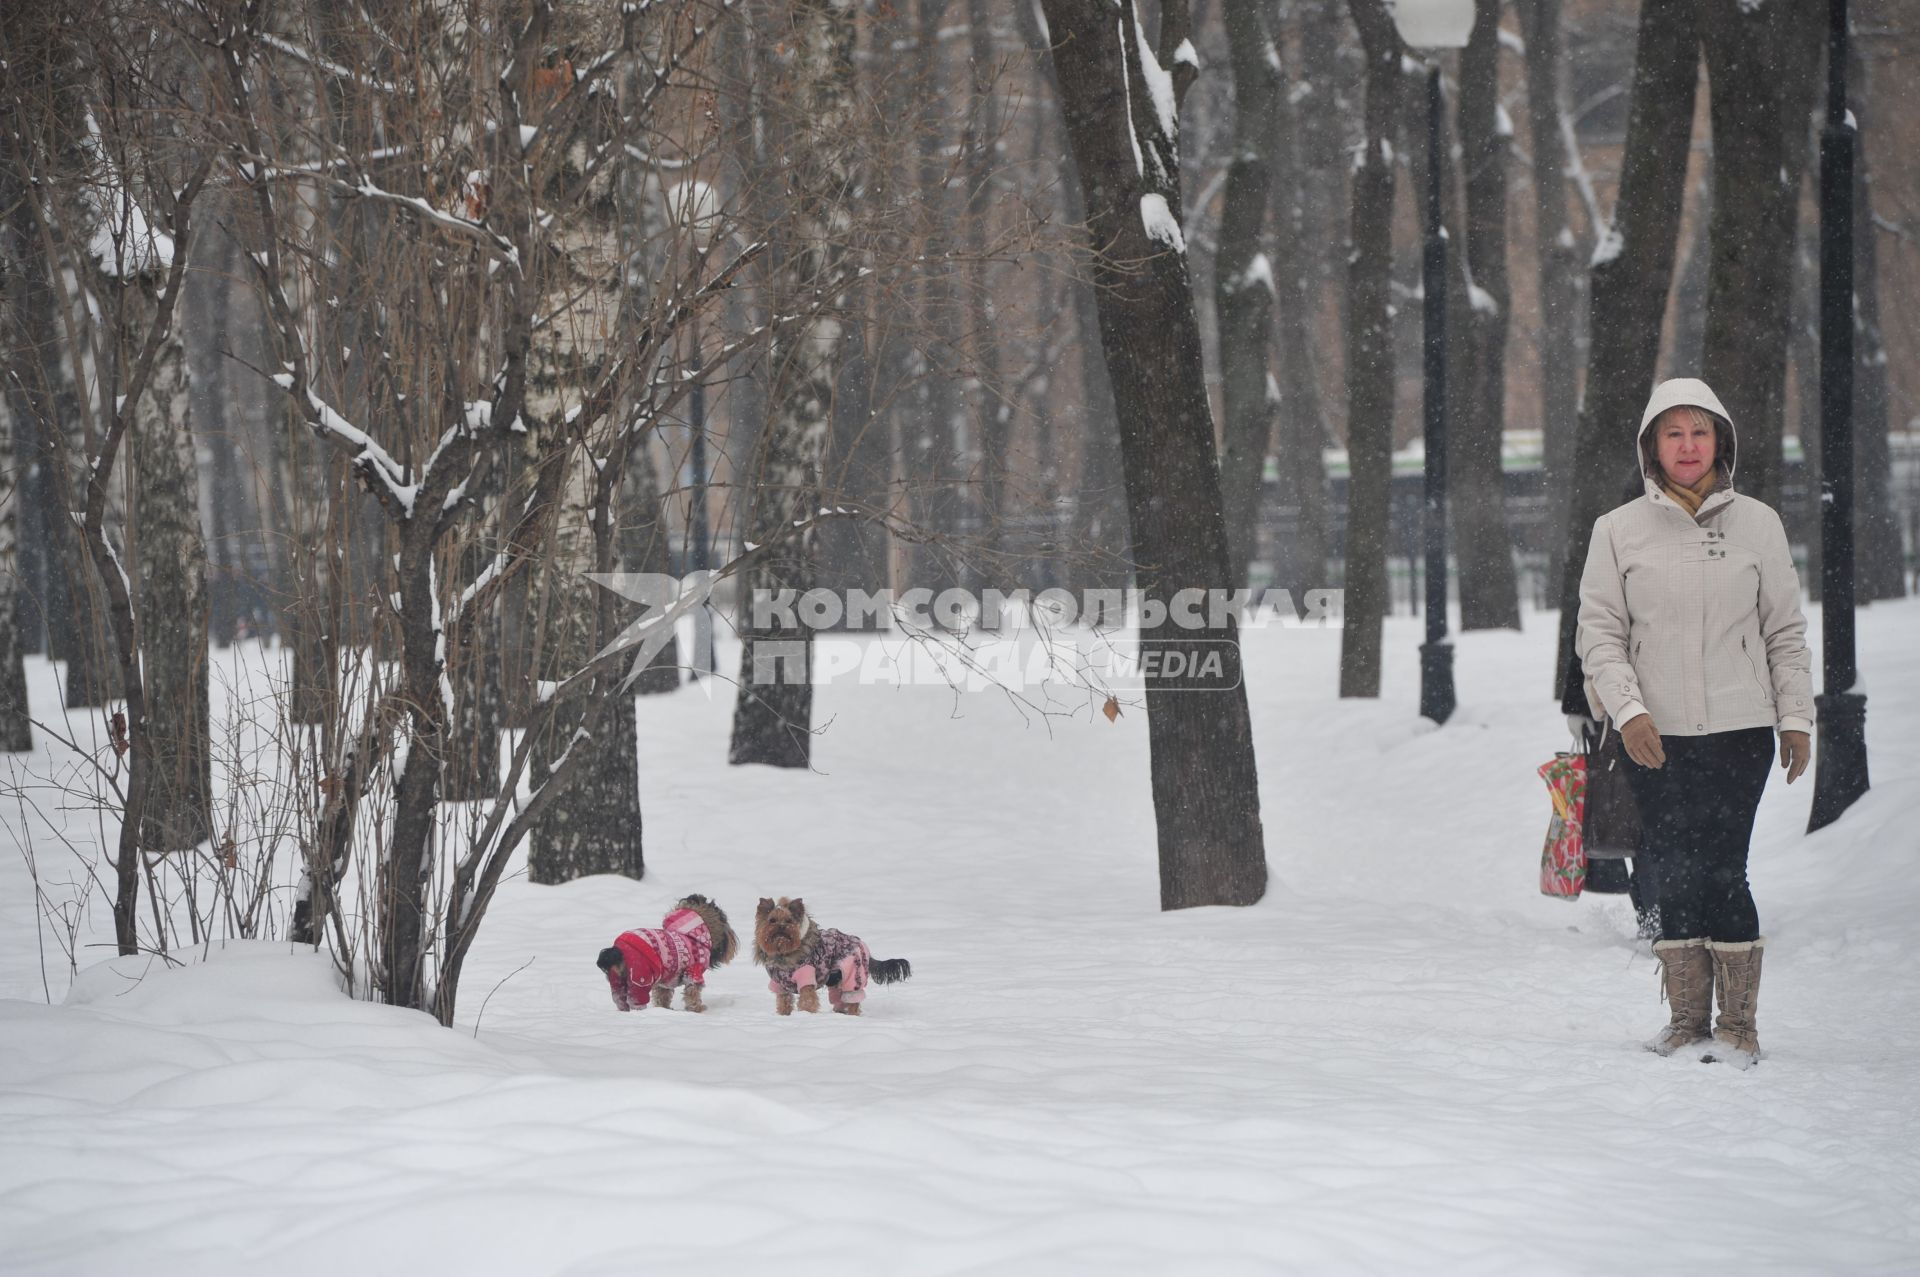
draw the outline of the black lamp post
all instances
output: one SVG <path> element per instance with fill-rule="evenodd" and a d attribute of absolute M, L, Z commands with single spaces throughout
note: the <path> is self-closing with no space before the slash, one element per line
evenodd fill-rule
<path fill-rule="evenodd" d="M 1426 639 L 1421 648 L 1421 715 L 1443 724 L 1456 707 L 1452 646 L 1447 640 L 1447 530 L 1446 309 L 1447 269 L 1442 194 L 1442 142 L 1443 106 L 1440 68 L 1434 63 L 1428 70 L 1426 229 L 1423 258 L 1423 335 L 1424 531 L 1426 570 Z M 1464 48 L 1470 38 L 1475 16 L 1475 0 L 1391 0 L 1395 24 L 1405 44 L 1417 49 Z"/>
<path fill-rule="evenodd" d="M 1833 822 L 1870 787 L 1864 730 L 1866 696 L 1853 690 L 1857 679 L 1855 634 L 1854 465 L 1852 430 L 1853 372 L 1853 177 L 1855 126 L 1845 104 L 1848 40 L 1846 0 L 1829 0 L 1828 99 L 1821 141 L 1821 501 L 1823 640 L 1823 693 L 1816 697 L 1818 742 L 1809 833 Z"/>

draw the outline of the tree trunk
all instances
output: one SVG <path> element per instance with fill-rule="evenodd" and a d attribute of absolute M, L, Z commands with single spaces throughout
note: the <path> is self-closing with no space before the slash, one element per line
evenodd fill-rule
<path fill-rule="evenodd" d="M 1365 141 L 1353 170 L 1349 251 L 1346 377 L 1348 405 L 1347 444 L 1349 457 L 1348 522 L 1345 537 L 1346 572 L 1339 690 L 1341 697 L 1377 697 L 1380 692 L 1383 618 L 1388 605 L 1386 567 L 1389 527 L 1395 381 L 1390 304 L 1394 165 L 1390 150 L 1399 108 L 1401 45 L 1383 0 L 1349 0 L 1366 55 Z"/>
<path fill-rule="evenodd" d="M 236 456 L 239 443 L 229 414 L 231 376 L 226 352 L 231 313 L 232 279 L 240 272 L 230 236 L 220 235 L 202 245 L 213 267 L 198 280 L 186 301 L 197 302 L 198 320 L 190 319 L 185 335 L 189 346 L 190 382 L 195 391 L 192 413 L 195 435 L 207 445 L 212 461 L 208 594 L 210 638 L 223 649 L 236 642 L 244 580 L 237 525 L 243 507 Z"/>
<path fill-rule="evenodd" d="M 503 675 L 503 606 L 496 601 L 466 623 L 460 641 L 448 649 L 448 679 L 453 692 L 452 718 L 448 736 L 448 755 L 442 776 L 443 798 L 455 802 L 478 802 L 496 797 L 501 785 L 501 733 L 508 725 L 508 703 Z M 503 547 L 503 537 L 497 533 L 464 548 L 459 556 L 462 569 L 457 579 L 464 588 L 472 583 Z M 499 500 L 498 491 L 488 491 L 485 496 L 501 520 L 512 517 Z"/>
<path fill-rule="evenodd" d="M 1527 97 L 1534 185 L 1539 321 L 1540 412 L 1545 496 L 1548 510 L 1566 510 L 1571 483 L 1570 471 L 1578 407 L 1579 351 L 1576 335 L 1580 259 L 1566 209 L 1569 163 L 1562 123 L 1565 107 L 1563 84 L 1562 0 L 1523 0 L 1516 7 L 1526 45 Z M 1561 567 L 1556 553 L 1548 566 L 1548 579 L 1556 581 Z"/>
<path fill-rule="evenodd" d="M 969 261 L 972 364 L 968 377 L 974 386 L 974 427 L 979 461 L 975 505 L 981 519 L 976 550 L 992 572 L 1002 572 L 1006 513 L 1004 492 L 1008 470 L 1012 404 L 1002 373 L 994 288 L 996 280 L 988 249 L 994 207 L 995 149 L 1000 142 L 1001 126 L 997 102 L 999 60 L 993 42 L 993 6 L 986 0 L 968 0 L 971 73 L 967 140 L 969 198 L 966 213 L 966 242 Z"/>
<path fill-rule="evenodd" d="M 672 575 L 674 568 L 650 437 L 637 442 L 627 453 L 620 505 L 618 564 L 620 571 Z M 656 652 L 631 690 L 642 695 L 669 693 L 680 689 L 681 669 L 678 638 L 675 634 Z M 608 636 L 609 640 L 625 623 L 620 621 Z"/>
<path fill-rule="evenodd" d="M 1261 248 L 1272 174 L 1266 147 L 1276 130 L 1275 106 L 1282 92 L 1280 59 L 1262 14 L 1263 0 L 1223 0 L 1234 93 L 1233 150 L 1226 177 L 1215 274 L 1215 298 L 1225 421 L 1220 459 L 1220 483 L 1229 554 L 1229 579 L 1237 586 L 1248 585 L 1248 567 L 1255 554 L 1261 486 L 1272 438 L 1277 397 L 1269 367 L 1275 297 L 1273 264 Z"/>
<path fill-rule="evenodd" d="M 1341 0 L 1317 0 L 1293 10 L 1300 15 L 1300 59 L 1286 90 L 1277 96 L 1278 125 L 1270 139 L 1276 198 L 1274 235 L 1280 377 L 1279 437 L 1276 449 L 1279 504 L 1294 511 L 1294 537 L 1278 549 L 1274 585 L 1300 598 L 1304 591 L 1328 586 L 1329 507 L 1324 452 L 1329 440 L 1328 411 L 1319 378 L 1324 355 L 1320 334 L 1321 302 L 1330 283 L 1344 297 L 1344 276 L 1335 277 L 1340 258 L 1323 247 L 1340 242 L 1345 209 L 1341 51 L 1337 32 L 1344 26 Z"/>
<path fill-rule="evenodd" d="M 1874 134 L 1861 132 L 1854 159 L 1855 316 L 1854 431 L 1856 462 L 1856 565 L 1859 601 L 1904 597 L 1906 589 L 1901 532 L 1890 494 L 1892 465 L 1888 434 L 1890 417 L 1886 348 L 1881 329 L 1877 267 L 1877 232 L 1872 201 L 1873 181 L 1865 139 Z M 1875 123 L 1867 104 L 1867 66 L 1858 41 L 1850 41 L 1849 106 L 1857 121 Z"/>
<path fill-rule="evenodd" d="M 1801 170 L 1813 75 L 1818 56 L 1818 6 L 1811 0 L 1779 0 L 1760 6 L 1741 0 L 1699 0 L 1699 24 L 1710 80 L 1710 109 L 1714 143 L 1714 188 L 1702 374 L 1721 396 L 1738 430 L 1740 443 L 1736 483 L 1739 490 L 1777 509 L 1780 497 L 1784 403 L 1798 183 L 1782 179 Z"/>
<path fill-rule="evenodd" d="M 947 276 L 951 254 L 929 234 L 920 240 L 920 251 L 931 263 L 918 276 L 919 331 L 910 336 L 914 381 L 908 399 L 911 415 L 905 435 L 912 443 L 905 459 L 913 523 L 940 538 L 911 549 L 912 585 L 939 591 L 960 584 L 959 569 L 948 541 L 959 533 L 966 496 L 960 484 L 962 453 L 956 433 L 959 411 L 950 361 L 937 358 L 939 346 L 950 338 L 957 321 L 955 289 Z M 919 193 L 938 214 L 936 235 L 945 234 L 953 211 L 945 195 L 949 164 L 941 32 L 949 0 L 918 0 L 915 46 L 919 53 L 915 76 L 926 77 L 920 91 L 923 110 L 916 123 Z M 777 395 L 769 411 L 777 421 L 780 412 Z"/>
<path fill-rule="evenodd" d="M 28 466 L 16 466 L 16 456 L 32 457 L 31 443 L 38 426 L 35 398 L 27 389 L 28 378 L 36 379 L 29 329 L 24 324 L 22 275 L 33 255 L 18 232 L 31 226 L 22 211 L 0 216 L 0 364 L 5 370 L 0 387 L 0 750 L 14 753 L 32 749 L 33 741 L 23 657 L 23 625 L 41 620 L 37 601 L 21 597 L 23 580 L 19 512 L 26 506 Z M 11 162 L 0 160 L 0 203 L 15 207 L 20 197 Z"/>
<path fill-rule="evenodd" d="M 625 463 L 601 454 L 592 439 L 571 446 L 562 440 L 589 427 L 574 416 L 599 372 L 616 319 L 623 253 L 611 219 L 584 209 L 571 230 L 555 235 L 554 277 L 546 286 L 541 314 L 556 314 L 555 321 L 536 328 L 530 353 L 528 408 L 551 459 L 541 477 L 534 501 L 556 503 L 550 547 L 540 570 L 544 577 L 541 658 L 543 678 L 558 681 L 583 666 L 619 632 L 608 592 L 589 576 L 614 568 L 615 528 L 606 522 L 614 512 L 599 489 L 603 466 Z M 644 875 L 634 713 L 630 688 L 612 694 L 579 724 L 589 740 L 558 724 L 540 735 L 528 770 L 535 789 L 545 784 L 574 750 L 587 751 L 567 788 L 566 801 L 548 806 L 528 834 L 529 881 L 552 885 L 599 873 L 618 873 L 637 879 Z M 566 322 L 559 322 L 554 305 L 563 297 L 568 303 Z"/>
<path fill-rule="evenodd" d="M 1638 486 L 1634 446 L 1640 417 L 1653 384 L 1682 211 L 1699 63 L 1699 42 L 1693 0 L 1643 0 L 1639 21 L 1635 70 L 1622 174 L 1612 222 L 1601 237 L 1592 269 L 1589 370 L 1577 434 L 1561 588 L 1557 671 L 1563 712 L 1587 714 L 1580 665 L 1572 650 L 1582 576 L 1594 522 Z"/>
<path fill-rule="evenodd" d="M 1190 71 L 1177 54 L 1185 38 L 1186 9 L 1176 1 L 1163 8 L 1159 57 L 1150 48 L 1131 4 L 1115 20 L 1101 0 L 1045 0 L 1063 112 L 1086 203 L 1102 345 L 1120 416 L 1121 453 L 1138 573 L 1146 606 L 1168 605 L 1181 590 L 1225 590 L 1229 585 L 1226 536 L 1199 336 L 1180 225 L 1177 96 Z M 1252 740 L 1237 637 L 1230 619 L 1210 645 L 1227 667 L 1220 682 L 1194 687 L 1157 670 L 1145 680 L 1162 908 L 1252 903 L 1264 895 L 1267 879 Z M 1193 635 L 1143 621 L 1141 644 L 1144 653 L 1194 654 Z"/>
<path fill-rule="evenodd" d="M 1464 182 L 1470 338 L 1460 411 L 1449 413 L 1449 466 L 1462 630 L 1517 629 L 1521 626 L 1512 541 L 1506 522 L 1502 452 L 1505 398 L 1505 360 L 1510 308 L 1506 216 L 1507 191 L 1506 156 L 1513 139 L 1498 108 L 1501 0 L 1477 0 L 1475 26 L 1460 60 L 1457 114 Z"/>
<path fill-rule="evenodd" d="M 1089 260 L 1076 253 L 1072 280 L 1066 284 L 1070 299 L 1082 415 L 1079 422 L 1079 469 L 1073 492 L 1067 542 L 1073 559 L 1061 583 L 1089 590 L 1124 589 L 1129 579 L 1132 545 L 1119 456 L 1118 419 L 1113 386 L 1104 358 L 1095 353 L 1099 342 L 1099 321 Z M 1064 97 L 1051 51 L 1052 33 L 1041 29 L 1038 0 L 1021 0 L 1013 6 L 1018 27 L 1060 110 L 1047 112 L 1042 127 L 1064 133 Z M 1069 140 L 1063 135 L 1049 150 L 1058 157 L 1060 214 L 1068 226 L 1081 226 L 1087 222 L 1085 190 Z M 1115 618 L 1089 615 L 1086 624 L 1114 625 Z"/>
<path fill-rule="evenodd" d="M 530 768 L 531 784 L 541 786 L 571 749 L 587 750 L 584 763 L 572 775 L 564 801 L 549 806 L 529 832 L 528 874 L 534 884 L 559 884 L 592 874 L 613 873 L 640 880 L 645 872 L 638 784 L 637 737 L 631 688 L 614 694 L 582 723 L 591 740 L 547 734 L 536 746 Z M 567 459 L 568 471 L 549 561 L 543 660 L 548 678 L 557 680 L 582 667 L 618 630 L 601 624 L 604 591 L 587 578 L 597 569 L 591 503 L 596 470 L 584 447 Z"/>
<path fill-rule="evenodd" d="M 741 631 L 745 643 L 728 761 L 798 768 L 810 766 L 812 690 L 810 632 L 775 615 L 756 615 L 756 592 L 804 591 L 812 585 L 812 537 L 795 527 L 814 518 L 820 486 L 820 466 L 845 336 L 839 312 L 856 267 L 835 227 L 847 219 L 843 203 L 861 180 L 854 146 L 853 11 L 829 0 L 805 0 L 793 7 L 796 86 L 792 110 L 798 123 L 789 175 L 790 200 L 776 291 L 779 313 L 801 315 L 775 335 L 769 421 L 748 478 L 753 487 L 747 541 L 764 548 L 765 558 L 745 574 Z"/>
<path fill-rule="evenodd" d="M 1707 283 L 1712 241 L 1712 171 L 1710 166 L 1697 184 L 1690 234 L 1674 286 L 1674 324 L 1666 366 L 1666 377 L 1697 377 L 1701 375 L 1705 332 Z"/>
<path fill-rule="evenodd" d="M 135 411 L 129 461 L 133 483 L 133 520 L 141 658 L 146 694 L 151 757 L 150 790 L 140 839 L 143 849 L 161 852 L 189 849 L 209 840 L 212 830 L 211 737 L 209 716 L 207 558 L 201 528 L 197 461 L 191 427 L 189 378 L 185 349 L 177 325 L 160 345 L 147 388 Z M 133 333 L 144 335 L 152 326 L 153 298 L 142 295 L 138 307 L 129 307 Z"/>
<path fill-rule="evenodd" d="M 19 623 L 17 513 L 20 507 L 14 460 L 15 411 L 13 395 L 0 390 L 0 751 L 19 752 L 33 748 L 32 731 Z M 10 356 L 13 346 L 12 333 L 0 337 Z"/>

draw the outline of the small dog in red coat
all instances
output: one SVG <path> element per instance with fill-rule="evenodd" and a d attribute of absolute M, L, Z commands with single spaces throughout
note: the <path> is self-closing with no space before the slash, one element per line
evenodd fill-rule
<path fill-rule="evenodd" d="M 799 1009 L 811 1013 L 819 1011 L 817 988 L 825 987 L 834 1012 L 859 1016 L 869 980 L 888 985 L 909 978 L 912 970 L 907 959 L 873 960 L 864 941 L 836 930 L 819 928 L 808 914 L 801 898 L 760 899 L 756 914 L 754 962 L 767 968 L 778 1014 L 791 1015 L 797 998 Z"/>
<path fill-rule="evenodd" d="M 681 988 L 684 1009 L 695 1012 L 705 1011 L 702 995 L 706 970 L 727 964 L 737 952 L 738 942 L 721 908 L 697 893 L 680 900 L 664 919 L 661 928 L 628 930 L 598 954 L 597 965 L 607 977 L 615 1006 L 621 1011 L 670 1006 L 674 987 Z"/>

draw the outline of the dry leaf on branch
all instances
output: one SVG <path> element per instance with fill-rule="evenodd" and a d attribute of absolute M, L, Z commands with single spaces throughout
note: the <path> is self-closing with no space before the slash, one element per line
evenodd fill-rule
<path fill-rule="evenodd" d="M 1103 706 L 1102 711 L 1109 722 L 1115 722 L 1121 713 L 1120 705 L 1116 698 L 1110 695 Z"/>

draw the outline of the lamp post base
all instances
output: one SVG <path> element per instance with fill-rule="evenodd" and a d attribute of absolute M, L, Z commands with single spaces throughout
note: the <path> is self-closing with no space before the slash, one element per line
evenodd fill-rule
<path fill-rule="evenodd" d="M 1420 714 L 1437 723 L 1445 723 L 1457 706 L 1453 673 L 1453 649 L 1450 643 L 1443 641 L 1434 641 L 1421 644 L 1421 683 Z"/>
<path fill-rule="evenodd" d="M 1866 695 L 1858 693 L 1846 692 L 1816 695 L 1817 737 L 1813 805 L 1807 829 L 1809 834 L 1834 822 L 1869 788 L 1868 760 L 1864 735 Z"/>

